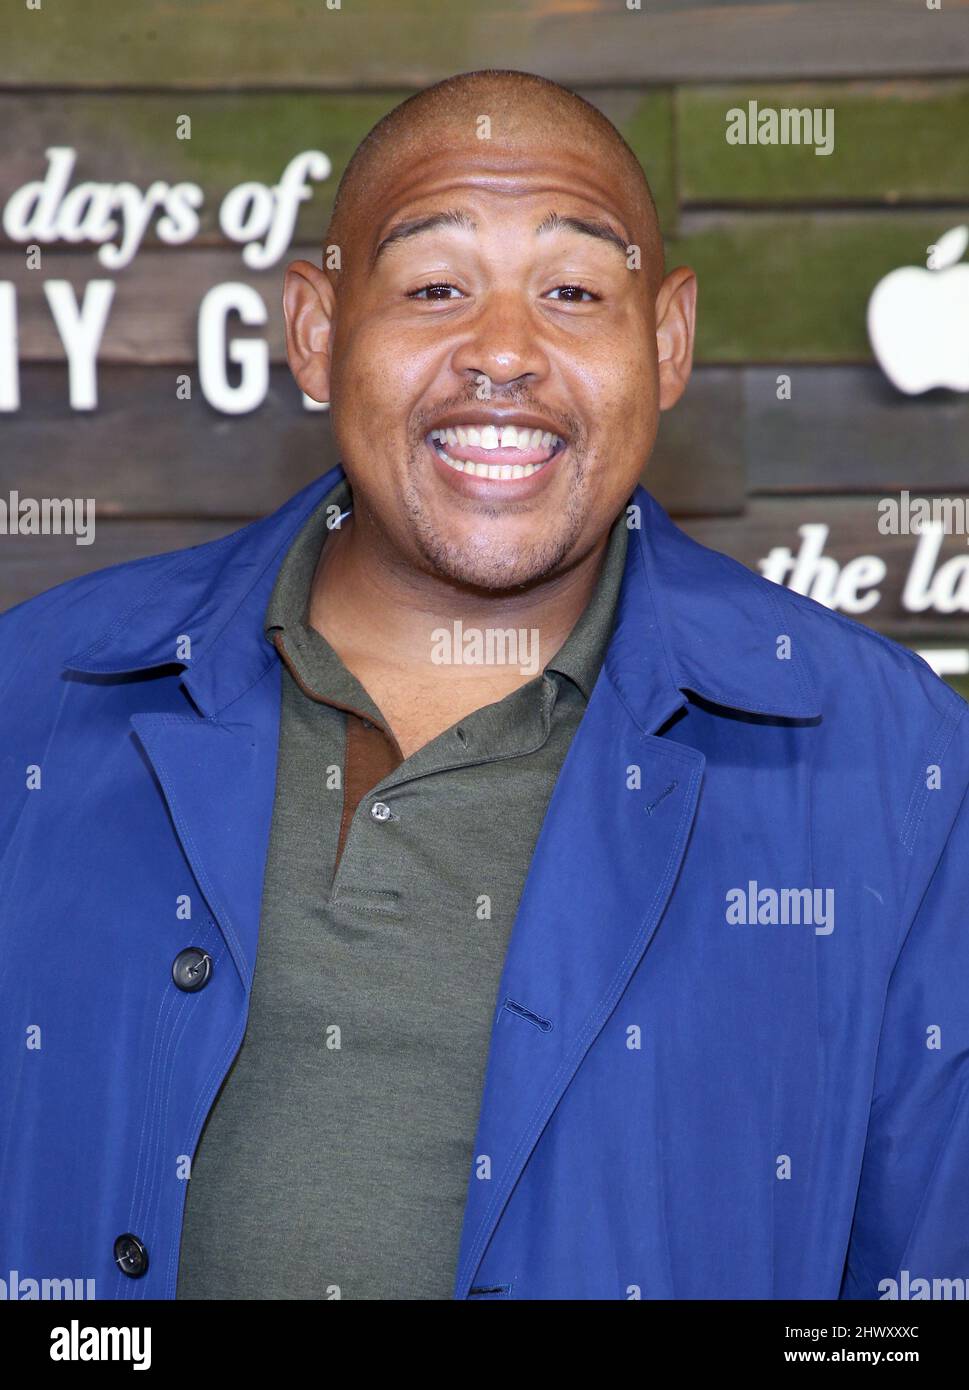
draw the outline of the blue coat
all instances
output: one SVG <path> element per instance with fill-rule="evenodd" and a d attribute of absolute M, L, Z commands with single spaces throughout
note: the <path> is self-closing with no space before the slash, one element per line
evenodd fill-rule
<path fill-rule="evenodd" d="M 459 1299 L 879 1298 L 898 1280 L 969 1278 L 969 707 L 914 654 L 692 542 L 640 488 L 616 624 L 601 675 L 557 782 L 522 896 L 496 1003 L 454 1294 Z M 261 885 L 273 804 L 281 664 L 261 625 L 276 571 L 297 528 L 338 477 L 329 473 L 268 517 L 213 543 L 106 569 L 55 588 L 0 617 L 0 1048 L 0 1278 L 94 1278 L 98 1298 L 174 1297 L 188 1157 L 243 1036 L 258 937 Z M 212 956 L 210 983 L 190 993 L 173 984 L 173 958 L 192 945 Z M 115 1239 L 129 1232 L 143 1244 L 148 1268 L 133 1278 L 115 1264 Z"/>

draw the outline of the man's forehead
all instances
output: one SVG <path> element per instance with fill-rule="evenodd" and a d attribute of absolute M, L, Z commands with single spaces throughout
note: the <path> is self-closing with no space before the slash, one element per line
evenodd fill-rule
<path fill-rule="evenodd" d="M 375 179 L 368 191 L 367 210 L 357 209 L 367 218 L 369 235 L 375 246 L 396 220 L 440 207 L 494 203 L 497 210 L 529 200 L 565 203 L 581 211 L 615 218 L 624 229 L 632 229 L 637 208 L 617 170 L 614 176 L 600 164 L 593 165 L 576 150 L 553 146 L 545 150 L 524 151 L 520 147 L 479 149 L 472 146 L 398 162 Z"/>

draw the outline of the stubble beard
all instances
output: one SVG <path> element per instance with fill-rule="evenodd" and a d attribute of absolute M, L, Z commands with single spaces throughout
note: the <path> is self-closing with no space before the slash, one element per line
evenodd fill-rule
<path fill-rule="evenodd" d="M 500 592 L 521 588 L 553 575 L 573 549 L 582 529 L 585 514 L 581 504 L 584 471 L 581 458 L 575 455 L 573 461 L 574 477 L 564 512 L 559 515 L 555 526 L 548 525 L 550 518 L 541 518 L 541 532 L 525 543 L 503 543 L 490 536 L 459 542 L 441 532 L 426 507 L 417 479 L 422 469 L 423 438 L 419 446 L 411 450 L 403 501 L 415 545 L 430 572 L 458 586 Z M 489 519 L 508 514 L 504 505 L 478 504 L 477 514 Z"/>

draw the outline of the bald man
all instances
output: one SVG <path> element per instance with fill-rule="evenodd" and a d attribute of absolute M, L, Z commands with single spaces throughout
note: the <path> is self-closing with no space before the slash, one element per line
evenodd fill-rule
<path fill-rule="evenodd" d="M 656 433 L 658 410 L 676 401 L 690 372 L 695 278 L 682 269 L 665 282 L 655 208 L 641 167 L 609 122 L 577 96 L 526 74 L 471 74 L 420 93 L 391 112 L 364 141 L 342 177 L 325 245 L 339 249 L 339 271 L 294 262 L 284 288 L 289 363 L 301 388 L 327 403 L 345 473 L 285 561 L 268 621 L 286 668 L 277 818 L 286 819 L 269 855 L 266 927 L 246 1041 L 196 1157 L 185 1222 L 179 1297 L 313 1296 L 442 1298 L 450 1296 L 496 991 L 514 916 L 545 809 L 602 662 L 624 565 L 625 508 Z M 294 1061 L 283 1021 L 295 998 L 309 1087 L 289 1086 L 284 1119 L 274 1099 L 271 1151 L 258 1121 Z M 376 834 L 356 806 L 377 787 L 388 834 Z M 322 1073 L 315 1061 L 326 1026 L 339 1027 L 339 1047 Z M 344 797 L 326 791 L 326 767 L 343 767 Z M 308 892 L 306 870 L 323 844 L 325 869 Z M 501 651 L 488 651 L 496 633 L 510 634 Z"/>
<path fill-rule="evenodd" d="M 639 163 L 606 118 L 575 95 L 529 74 L 486 71 L 451 79 L 399 105 L 367 136 L 341 179 L 323 261 L 290 265 L 283 288 L 289 362 L 300 388 L 329 407 L 342 464 L 268 518 L 224 540 L 63 585 L 5 617 L 7 796 L 0 840 L 9 889 L 3 1035 L 15 1078 L 3 1100 L 4 1269 L 90 1276 L 100 1297 L 228 1299 L 876 1298 L 904 1279 L 961 1276 L 969 1266 L 967 1193 L 969 764 L 966 705 L 913 654 L 689 541 L 637 481 L 691 371 L 696 285 L 690 269 L 666 271 L 653 200 Z"/>

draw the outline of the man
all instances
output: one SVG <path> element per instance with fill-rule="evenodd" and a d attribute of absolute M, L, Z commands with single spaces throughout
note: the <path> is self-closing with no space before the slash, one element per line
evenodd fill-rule
<path fill-rule="evenodd" d="M 297 261 L 284 290 L 289 360 L 299 386 L 330 407 L 343 468 L 317 481 L 268 518 L 213 544 L 106 570 L 43 594 L 3 618 L 3 1219 L 0 1263 L 25 1275 L 94 1277 L 104 1298 L 880 1298 L 897 1280 L 969 1274 L 969 991 L 969 727 L 966 705 L 913 654 L 691 542 L 637 483 L 664 411 L 677 401 L 690 374 L 696 282 L 687 268 L 665 273 L 653 202 L 638 162 L 606 120 L 572 93 L 524 73 L 477 73 L 450 80 L 397 107 L 362 144 L 340 185 L 323 269 Z"/>

